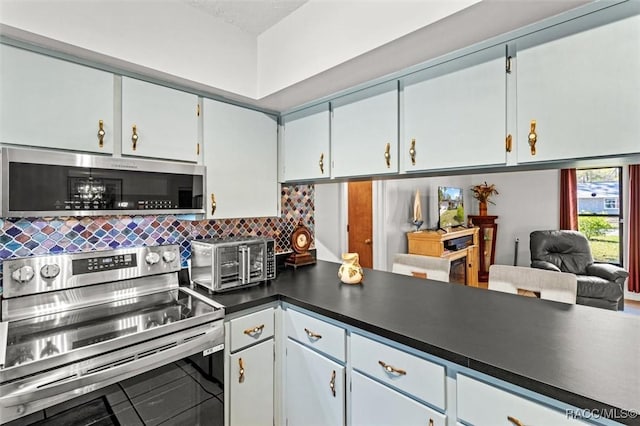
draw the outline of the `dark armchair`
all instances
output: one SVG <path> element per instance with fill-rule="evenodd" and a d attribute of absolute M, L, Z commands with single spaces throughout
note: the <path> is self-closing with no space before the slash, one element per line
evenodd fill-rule
<path fill-rule="evenodd" d="M 531 267 L 554 271 L 574 273 L 577 277 L 577 303 L 597 307 L 614 310 L 624 310 L 624 293 L 623 286 L 628 274 L 624 269 L 614 265 L 602 263 L 594 263 L 588 240 L 582 233 L 575 231 L 543 230 L 545 231 L 533 231 L 530 236 Z"/>

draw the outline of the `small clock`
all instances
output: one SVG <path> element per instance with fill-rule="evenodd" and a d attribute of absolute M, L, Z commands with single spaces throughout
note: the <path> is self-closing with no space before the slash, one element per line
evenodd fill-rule
<path fill-rule="evenodd" d="M 285 260 L 285 265 L 294 267 L 316 263 L 316 260 L 310 252 L 308 251 L 312 241 L 311 233 L 307 227 L 302 224 L 302 220 L 294 230 L 291 237 L 291 247 L 294 252 Z"/>
<path fill-rule="evenodd" d="M 301 223 L 294 231 L 292 235 L 291 240 L 292 249 L 297 253 L 307 253 L 311 243 L 311 235 L 309 229 L 303 225 Z"/>

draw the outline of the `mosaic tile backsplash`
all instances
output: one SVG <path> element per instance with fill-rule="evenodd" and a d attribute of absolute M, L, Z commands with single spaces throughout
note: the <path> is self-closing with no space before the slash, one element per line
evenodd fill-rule
<path fill-rule="evenodd" d="M 0 218 L 0 260 L 17 257 L 68 252 L 82 252 L 139 246 L 153 246 L 165 244 L 180 244 L 182 265 L 186 266 L 190 253 L 190 240 L 216 237 L 251 236 L 263 236 L 275 238 L 276 244 L 276 253 L 290 252 L 290 236 L 300 220 L 314 233 L 314 185 L 301 185 L 287 186 L 283 185 L 281 189 L 281 217 L 203 220 L 186 220 L 172 215 L 154 216 L 115 216 L 93 217 L 41 218 Z"/>

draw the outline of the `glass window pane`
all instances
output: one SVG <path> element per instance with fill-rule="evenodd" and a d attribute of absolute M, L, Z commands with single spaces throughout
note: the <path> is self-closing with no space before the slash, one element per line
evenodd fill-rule
<path fill-rule="evenodd" d="M 594 260 L 598 262 L 604 262 L 620 264 L 620 243 L 619 222 L 618 218 L 596 216 L 592 217 L 584 216 L 578 216 L 579 231 L 586 235 L 589 240 Z"/>
<path fill-rule="evenodd" d="M 621 264 L 620 241 L 620 196 L 621 192 L 620 183 L 621 168 L 615 167 L 613 168 L 605 168 L 577 170 L 578 192 L 579 231 L 586 235 L 590 243 L 594 261 Z"/>

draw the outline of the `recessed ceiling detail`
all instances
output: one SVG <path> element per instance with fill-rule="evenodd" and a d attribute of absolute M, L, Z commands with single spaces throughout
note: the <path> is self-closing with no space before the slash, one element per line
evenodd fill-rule
<path fill-rule="evenodd" d="M 246 32 L 257 36 L 283 19 L 308 1 L 309 0 L 181 0 L 191 6 L 217 18 Z"/>

